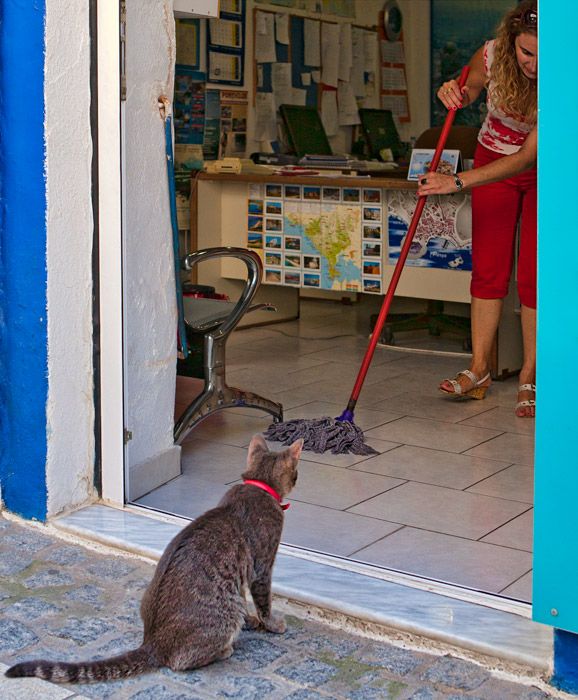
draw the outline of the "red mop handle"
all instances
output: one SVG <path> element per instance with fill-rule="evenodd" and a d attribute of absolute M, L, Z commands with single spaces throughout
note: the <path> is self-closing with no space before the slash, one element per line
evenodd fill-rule
<path fill-rule="evenodd" d="M 410 223 L 409 228 L 391 279 L 366 352 L 352 392 L 348 406 L 348 410 L 353 410 L 360 393 L 385 321 L 404 265 L 416 230 L 427 199 L 427 195 L 419 197 Z M 429 170 L 435 172 L 439 164 L 444 147 L 456 114 L 456 110 L 450 109 L 447 115 L 441 132 L 438 141 L 432 162 Z M 469 71 L 469 66 L 465 66 L 462 70 L 458 82 L 460 89 L 465 85 Z"/>

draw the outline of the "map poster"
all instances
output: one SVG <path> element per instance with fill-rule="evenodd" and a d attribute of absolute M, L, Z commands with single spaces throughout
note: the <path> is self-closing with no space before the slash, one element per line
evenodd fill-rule
<path fill-rule="evenodd" d="M 249 191 L 247 210 L 247 238 L 249 247 L 262 251 L 265 266 L 264 279 L 266 283 L 315 288 L 334 291 L 348 291 L 359 292 L 363 290 L 362 231 L 362 217 L 370 215 L 364 211 L 360 191 L 344 191 L 340 188 L 291 185 L 265 184 L 263 200 L 258 198 L 259 191 L 254 188 Z M 379 211 L 379 222 L 366 221 L 366 226 L 374 233 L 381 230 L 381 198 L 374 207 L 377 190 L 370 190 L 364 204 L 371 204 L 370 209 Z M 376 248 L 372 239 L 368 254 L 375 257 L 368 273 L 373 277 L 372 291 L 377 280 L 376 276 L 381 269 L 381 242 Z M 375 260 L 378 250 L 380 258 Z"/>
<path fill-rule="evenodd" d="M 430 198 L 425 206 L 407 258 L 406 265 L 413 266 L 461 270 L 471 271 L 471 200 L 468 194 L 458 193 L 434 199 Z M 395 264 L 399 256 L 417 200 L 416 193 L 400 190 L 390 192 L 388 199 L 388 264 Z"/>

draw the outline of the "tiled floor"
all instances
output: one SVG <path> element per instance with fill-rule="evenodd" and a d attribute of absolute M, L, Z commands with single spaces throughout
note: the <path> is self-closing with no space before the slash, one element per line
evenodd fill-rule
<path fill-rule="evenodd" d="M 297 485 L 290 498 L 293 507 L 287 513 L 283 541 L 288 544 L 526 601 L 531 601 L 531 570 L 533 479 L 533 421 L 514 417 L 517 378 L 494 384 L 484 401 L 454 401 L 437 392 L 438 381 L 467 366 L 468 357 L 416 353 L 378 346 L 355 413 L 356 422 L 365 432 L 367 440 L 380 454 L 372 457 L 303 453 Z M 228 382 L 282 402 L 286 418 L 315 418 L 340 415 L 347 402 L 368 340 L 355 334 L 355 307 L 323 302 L 303 302 L 300 321 L 235 332 L 228 345 Z M 138 504 L 192 518 L 214 505 L 230 484 L 239 478 L 251 436 L 267 427 L 270 418 L 256 411 L 234 409 L 210 417 L 193 432 L 183 446 L 183 475 L 138 500 Z M 176 413 L 180 412 L 200 389 L 199 381 L 178 377 Z M 422 346 L 438 342 L 424 336 L 407 341 Z"/>

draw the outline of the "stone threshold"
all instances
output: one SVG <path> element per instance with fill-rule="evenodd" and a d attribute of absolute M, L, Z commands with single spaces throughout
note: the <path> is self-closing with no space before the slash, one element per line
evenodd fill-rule
<path fill-rule="evenodd" d="M 347 621 L 352 630 L 384 629 L 407 639 L 417 638 L 459 650 L 468 655 L 481 655 L 495 660 L 497 666 L 506 667 L 513 665 L 541 675 L 551 673 L 553 640 L 552 628 L 530 620 L 531 606 L 443 584 L 438 584 L 374 567 L 358 565 L 350 561 L 281 545 L 274 570 L 273 593 L 292 604 L 322 611 L 315 616 L 331 623 L 331 616 Z M 55 528 L 71 535 L 110 546 L 158 561 L 168 542 L 190 521 L 136 507 L 118 508 L 105 505 L 92 505 L 50 521 Z"/>

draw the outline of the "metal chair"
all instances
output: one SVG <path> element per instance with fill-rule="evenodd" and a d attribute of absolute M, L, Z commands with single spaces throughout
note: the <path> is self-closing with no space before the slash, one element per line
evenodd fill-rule
<path fill-rule="evenodd" d="M 204 419 L 219 410 L 236 407 L 248 407 L 262 410 L 271 414 L 276 423 L 284 418 L 282 405 L 251 392 L 228 386 L 225 375 L 225 348 L 227 339 L 245 314 L 258 309 L 277 310 L 274 306 L 267 304 L 250 305 L 261 282 L 263 269 L 261 259 L 254 251 L 232 247 L 214 247 L 188 254 L 182 261 L 182 268 L 190 271 L 199 263 L 213 258 L 232 257 L 243 261 L 247 267 L 247 277 L 244 288 L 237 302 L 226 301 L 218 299 L 183 297 L 186 332 L 189 344 L 202 343 L 202 363 L 205 384 L 202 393 L 192 401 L 177 421 L 174 428 L 174 444 L 181 444 L 194 427 Z"/>

